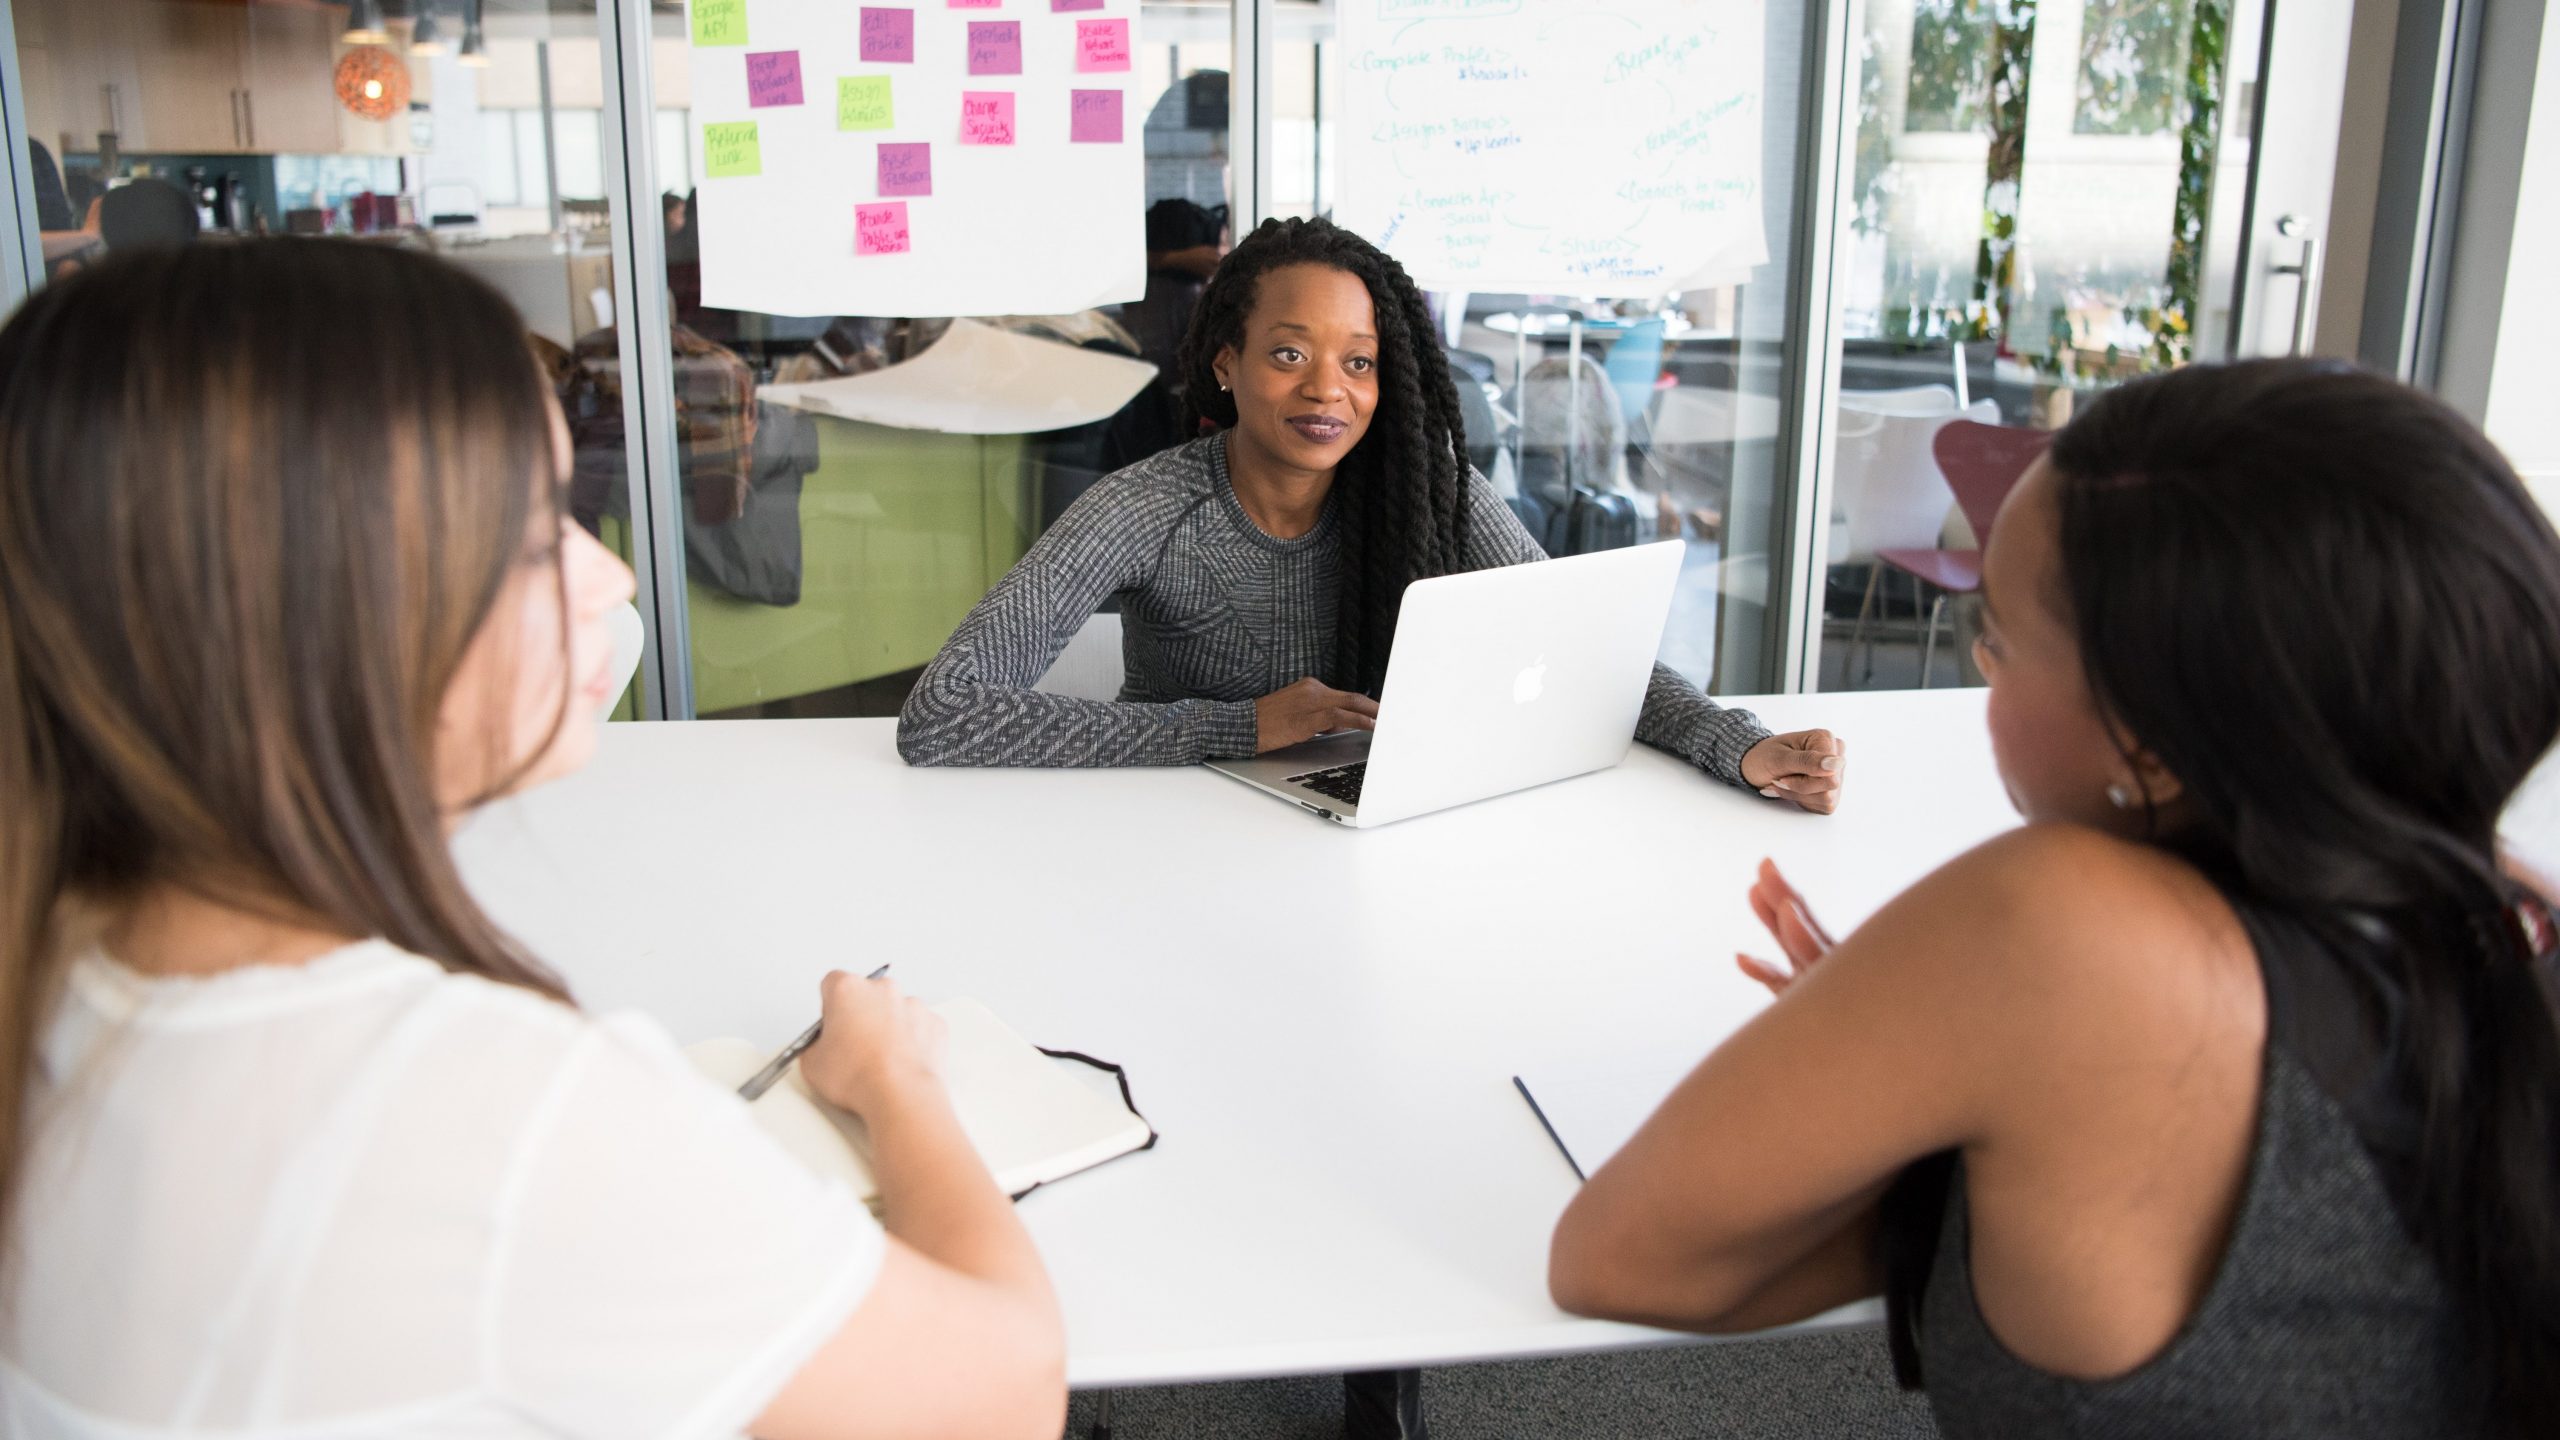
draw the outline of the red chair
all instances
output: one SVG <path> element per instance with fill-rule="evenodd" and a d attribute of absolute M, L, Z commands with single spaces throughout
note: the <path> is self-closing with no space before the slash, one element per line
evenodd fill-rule
<path fill-rule="evenodd" d="M 2051 443 L 2053 432 L 1956 420 L 1938 430 L 1932 441 L 1932 454 L 1980 544 L 1987 544 L 1997 512 L 2028 467 Z M 1939 591 L 1928 618 L 1920 686 L 1927 688 L 1932 677 L 1938 629 L 1949 596 L 1977 593 L 1981 586 L 1981 551 L 1886 547 L 1877 552 L 1878 560 Z"/>

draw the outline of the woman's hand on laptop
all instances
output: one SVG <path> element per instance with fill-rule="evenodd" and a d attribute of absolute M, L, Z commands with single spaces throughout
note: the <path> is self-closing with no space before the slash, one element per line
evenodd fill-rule
<path fill-rule="evenodd" d="M 1768 798 L 1788 800 L 1812 813 L 1829 814 L 1837 808 L 1846 766 L 1846 743 L 1826 730 L 1819 729 L 1770 736 L 1755 744 L 1742 759 L 1741 772 L 1745 784 Z"/>
<path fill-rule="evenodd" d="M 1332 689 L 1313 678 L 1306 678 L 1256 701 L 1257 753 L 1263 753 L 1343 730 L 1375 730 L 1378 703 L 1364 695 Z"/>

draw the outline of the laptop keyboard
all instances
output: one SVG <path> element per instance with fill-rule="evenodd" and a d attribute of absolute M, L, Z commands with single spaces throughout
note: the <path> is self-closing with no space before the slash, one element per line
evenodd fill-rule
<path fill-rule="evenodd" d="M 1290 783 L 1335 800 L 1355 805 L 1360 801 L 1367 761 L 1363 761 L 1292 777 Z"/>

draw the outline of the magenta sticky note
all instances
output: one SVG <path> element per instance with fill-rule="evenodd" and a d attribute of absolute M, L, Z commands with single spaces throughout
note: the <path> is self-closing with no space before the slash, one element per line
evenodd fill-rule
<path fill-rule="evenodd" d="M 856 255 L 879 255 L 908 253 L 911 247 L 907 204 L 903 200 L 875 204 L 857 204 Z"/>
<path fill-rule="evenodd" d="M 968 75 L 1018 75 L 1022 73 L 1022 46 L 1020 23 L 1012 21 L 972 22 L 968 25 Z"/>
<path fill-rule="evenodd" d="M 1052 0 L 1051 7 L 1053 13 L 1099 10 L 1103 8 L 1104 0 Z"/>
<path fill-rule="evenodd" d="M 975 145 L 1011 145 L 1015 143 L 1016 96 L 1011 92 L 964 91 L 961 130 L 961 143 Z"/>
<path fill-rule="evenodd" d="M 745 58 L 750 108 L 803 104 L 803 95 L 799 53 L 795 51 L 748 53 Z"/>
<path fill-rule="evenodd" d="M 895 62 L 912 63 L 914 56 L 914 13 L 911 9 L 863 7 L 860 13 L 860 58 L 867 62 Z"/>
<path fill-rule="evenodd" d="M 1071 113 L 1070 142 L 1120 143 L 1124 140 L 1123 119 L 1123 93 L 1118 90 L 1071 90 Z"/>
<path fill-rule="evenodd" d="M 1077 21 L 1077 69 L 1080 73 L 1123 72 L 1132 69 L 1129 24 L 1125 18 Z"/>
<path fill-rule="evenodd" d="M 928 143 L 884 143 L 878 146 L 878 193 L 885 197 L 928 196 L 932 195 L 930 148 Z"/>

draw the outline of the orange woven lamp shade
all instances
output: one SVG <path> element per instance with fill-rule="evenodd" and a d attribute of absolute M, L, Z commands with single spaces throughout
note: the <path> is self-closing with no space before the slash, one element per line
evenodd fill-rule
<path fill-rule="evenodd" d="M 407 110 L 411 95 L 411 77 L 406 63 L 383 47 L 367 45 L 351 49 L 336 62 L 333 80 L 337 100 L 351 113 L 369 120 L 386 120 Z"/>

